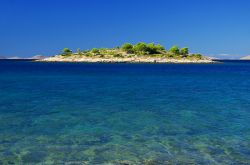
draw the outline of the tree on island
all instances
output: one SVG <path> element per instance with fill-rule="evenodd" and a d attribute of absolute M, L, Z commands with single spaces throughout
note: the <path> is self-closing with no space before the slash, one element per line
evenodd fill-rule
<path fill-rule="evenodd" d="M 72 54 L 72 51 L 68 48 L 64 48 L 62 51 L 64 55 L 68 55 Z"/>
<path fill-rule="evenodd" d="M 180 50 L 180 55 L 183 55 L 184 57 L 188 56 L 189 52 L 189 49 L 186 47 L 182 48 Z"/>
<path fill-rule="evenodd" d="M 94 48 L 91 50 L 84 50 L 82 51 L 78 48 L 74 54 L 69 48 L 65 48 L 63 49 L 63 53 L 62 55 L 68 56 L 77 54 L 81 56 L 92 57 L 94 57 L 92 56 L 103 58 L 101 57 L 110 58 L 115 57 L 119 58 L 130 57 L 136 57 L 137 55 L 141 56 L 145 56 L 159 58 L 176 58 L 178 59 L 183 58 L 198 59 L 202 59 L 203 57 L 202 55 L 198 54 L 189 54 L 189 48 L 185 47 L 184 47 L 180 49 L 179 48 L 178 46 L 174 46 L 167 50 L 162 45 L 153 43 L 148 43 L 140 42 L 134 45 L 129 43 L 124 43 L 121 47 L 109 48 L 111 49 L 106 48 L 102 48 L 100 49 Z"/>
<path fill-rule="evenodd" d="M 130 54 L 133 53 L 134 53 L 133 46 L 133 45 L 129 43 L 126 43 L 121 46 L 121 50 L 122 50 Z"/>
<path fill-rule="evenodd" d="M 156 45 L 153 43 L 151 43 L 147 45 L 147 50 L 149 54 L 157 54 L 162 53 L 163 49 L 164 51 L 165 49 L 162 45 L 158 44 Z"/>
<path fill-rule="evenodd" d="M 97 48 L 93 48 L 91 51 L 92 53 L 96 55 L 100 53 L 100 52 Z"/>
<path fill-rule="evenodd" d="M 190 57 L 198 59 L 202 59 L 202 55 L 200 54 L 191 54 Z"/>
<path fill-rule="evenodd" d="M 146 55 L 155 54 L 159 54 L 163 53 L 163 52 L 165 49 L 162 45 L 158 44 L 157 45 L 153 43 L 151 43 L 147 44 L 143 42 L 140 42 L 135 45 L 129 44 L 131 43 L 126 43 L 121 46 L 121 50 L 126 52 L 130 54 L 133 54 L 134 53 L 138 55 L 144 55 L 148 54 Z"/>
<path fill-rule="evenodd" d="M 175 55 L 179 55 L 180 54 L 180 50 L 179 50 L 178 46 L 174 46 L 170 48 L 169 51 L 169 52 L 174 54 Z"/>
<path fill-rule="evenodd" d="M 143 55 L 147 54 L 147 50 L 148 50 L 147 44 L 144 43 L 144 42 L 140 42 L 136 44 L 133 49 L 134 49 L 135 53 L 139 55 Z"/>

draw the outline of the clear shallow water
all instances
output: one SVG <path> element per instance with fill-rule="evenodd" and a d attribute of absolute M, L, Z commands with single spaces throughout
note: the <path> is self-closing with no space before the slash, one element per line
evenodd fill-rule
<path fill-rule="evenodd" d="M 217 64 L 95 64 L 51 63 L 38 63 L 25 61 L 19 62 L 1 60 L 0 65 L 0 164 L 61 164 L 65 163 L 88 164 L 145 164 L 149 165 L 170 164 L 250 164 L 250 62 L 242 62 L 236 61 Z"/>

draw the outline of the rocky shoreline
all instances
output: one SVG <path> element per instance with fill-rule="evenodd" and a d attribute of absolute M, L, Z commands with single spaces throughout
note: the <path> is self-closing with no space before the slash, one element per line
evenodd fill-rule
<path fill-rule="evenodd" d="M 216 62 L 210 59 L 188 59 L 184 58 L 180 59 L 168 58 L 157 58 L 147 57 L 149 58 L 143 57 L 119 58 L 109 58 L 91 57 L 69 57 L 55 56 L 53 57 L 49 57 L 41 60 L 37 60 L 35 61 L 44 62 L 77 62 L 96 63 L 214 63 Z"/>

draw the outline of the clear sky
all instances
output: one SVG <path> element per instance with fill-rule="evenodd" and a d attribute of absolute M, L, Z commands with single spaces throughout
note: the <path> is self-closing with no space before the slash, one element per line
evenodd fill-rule
<path fill-rule="evenodd" d="M 114 47 L 120 45 L 125 42 L 135 43 L 140 41 L 161 43 L 167 48 L 173 45 L 177 45 L 181 47 L 188 46 L 190 51 L 223 58 L 239 57 L 241 56 L 250 55 L 250 0 L 0 0 L 0 56 L 4 56 L 9 57 L 13 56 L 28 57 L 36 55 L 52 55 L 58 53 L 65 47 L 75 50 L 78 48 L 85 49 L 89 49 L 93 47 Z"/>

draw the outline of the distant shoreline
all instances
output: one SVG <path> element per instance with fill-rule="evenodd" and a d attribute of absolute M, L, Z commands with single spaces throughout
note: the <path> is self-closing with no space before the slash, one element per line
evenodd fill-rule
<path fill-rule="evenodd" d="M 39 59 L 28 59 L 22 58 L 24 59 L 0 59 L 0 61 L 37 61 Z"/>
<path fill-rule="evenodd" d="M 130 62 L 126 61 L 111 61 L 113 62 L 103 61 L 99 62 L 97 61 L 93 62 L 85 61 L 75 61 L 67 60 L 69 61 L 63 60 L 54 61 L 50 60 L 51 61 L 44 59 L 11 59 L 0 59 L 0 61 L 17 61 L 15 62 L 22 61 L 36 62 L 53 63 L 62 63 L 66 62 L 71 63 L 136 63 L 156 63 L 160 64 L 161 63 L 172 64 L 176 63 L 177 64 L 195 64 L 211 64 L 215 63 L 232 62 L 237 61 L 246 62 L 250 62 L 250 60 L 236 59 L 212 59 L 212 62 L 193 61 L 191 62 L 177 62 L 179 61 L 171 62 L 149 62 L 139 61 L 141 62 L 133 61 Z"/>
<path fill-rule="evenodd" d="M 193 60 L 189 59 L 180 59 L 162 58 L 153 58 L 151 57 L 147 58 L 143 57 L 139 57 L 135 58 L 136 57 L 130 58 L 102 58 L 84 57 L 80 57 L 76 58 L 72 57 L 68 57 L 54 56 L 56 57 L 51 57 L 40 60 L 35 60 L 38 62 L 74 62 L 81 63 L 79 62 L 92 63 L 216 63 L 216 61 L 209 59 L 197 59 Z"/>

